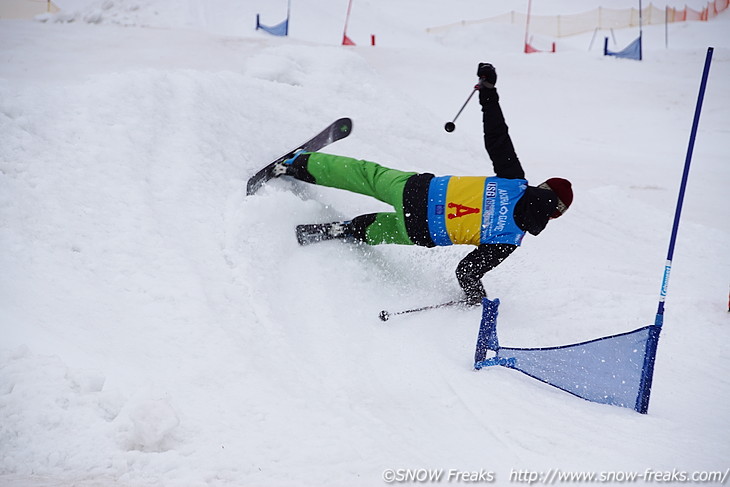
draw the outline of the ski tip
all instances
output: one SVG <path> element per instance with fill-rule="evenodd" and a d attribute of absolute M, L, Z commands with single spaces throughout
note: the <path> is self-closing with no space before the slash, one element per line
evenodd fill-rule
<path fill-rule="evenodd" d="M 249 181 L 247 185 L 246 196 L 250 196 L 256 193 L 259 188 L 260 188 L 261 184 L 260 184 L 256 181 Z"/>
<path fill-rule="evenodd" d="M 345 117 L 338 119 L 335 123 L 336 129 L 342 137 L 346 137 L 352 131 L 353 123 L 350 118 Z"/>

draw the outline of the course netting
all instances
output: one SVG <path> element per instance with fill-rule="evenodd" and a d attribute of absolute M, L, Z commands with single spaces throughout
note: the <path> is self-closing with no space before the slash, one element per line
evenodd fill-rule
<path fill-rule="evenodd" d="M 640 11 L 636 8 L 616 9 L 601 7 L 582 13 L 563 15 L 530 15 L 530 33 L 554 37 L 564 37 L 594 31 L 598 29 L 617 29 L 642 25 L 661 24 L 688 21 L 708 21 L 727 9 L 730 4 L 730 0 L 710 0 L 702 10 L 695 10 L 686 6 L 681 9 L 667 7 L 662 9 L 650 4 Z M 507 13 L 482 19 L 468 20 L 428 28 L 426 32 L 433 33 L 445 32 L 455 28 L 487 23 L 500 23 L 526 25 L 528 14 L 512 11 Z"/>

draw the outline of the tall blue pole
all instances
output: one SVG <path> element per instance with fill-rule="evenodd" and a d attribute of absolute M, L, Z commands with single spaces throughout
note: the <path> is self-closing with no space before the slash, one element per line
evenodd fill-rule
<path fill-rule="evenodd" d="M 714 48 L 710 46 L 707 51 L 694 117 L 693 123 L 691 131 L 679 193 L 668 251 L 667 258 L 660 295 L 655 324 L 661 327 L 663 324 L 664 306 L 672 263 L 675 245 L 686 187 L 700 116 L 702 106 Z"/>
<path fill-rule="evenodd" d="M 646 347 L 639 390 L 636 403 L 635 410 L 643 414 L 647 414 L 651 390 L 656 354 L 660 332 L 663 324 L 664 312 L 664 306 L 678 229 L 695 140 L 713 52 L 713 48 L 709 46 L 707 53 L 698 97 L 695 112 L 678 198 L 663 278 L 658 308 L 654 326 L 650 326 Z"/>

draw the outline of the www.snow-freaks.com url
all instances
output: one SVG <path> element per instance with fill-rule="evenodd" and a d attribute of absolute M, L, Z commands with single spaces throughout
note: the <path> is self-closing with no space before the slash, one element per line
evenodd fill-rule
<path fill-rule="evenodd" d="M 654 470 L 649 468 L 642 472 L 613 471 L 589 472 L 563 471 L 559 469 L 550 469 L 544 472 L 512 469 L 509 479 L 511 483 L 519 483 L 547 485 L 553 485 L 561 483 L 600 483 L 609 484 L 614 483 L 618 484 L 631 483 L 664 483 L 671 484 L 688 483 L 725 485 L 730 477 L 730 467 L 724 471 L 695 471 L 691 472 L 674 469 L 670 470 Z"/>

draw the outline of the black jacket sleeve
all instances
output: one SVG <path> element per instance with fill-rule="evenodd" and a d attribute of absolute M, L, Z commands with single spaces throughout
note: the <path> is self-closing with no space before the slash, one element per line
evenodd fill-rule
<path fill-rule="evenodd" d="M 482 107 L 484 138 L 485 147 L 492 162 L 496 176 L 509 179 L 524 179 L 525 173 L 515 152 L 499 102 L 499 97 L 495 88 L 481 87 L 479 95 L 480 103 Z"/>
<path fill-rule="evenodd" d="M 481 279 L 485 273 L 497 266 L 511 254 L 518 246 L 509 244 L 481 244 L 478 248 L 468 254 L 458 265 L 456 271 L 456 275 L 459 283 L 466 295 L 466 300 L 468 304 L 475 305 L 480 304 L 482 297 L 486 297 L 486 293 L 482 284 Z"/>

